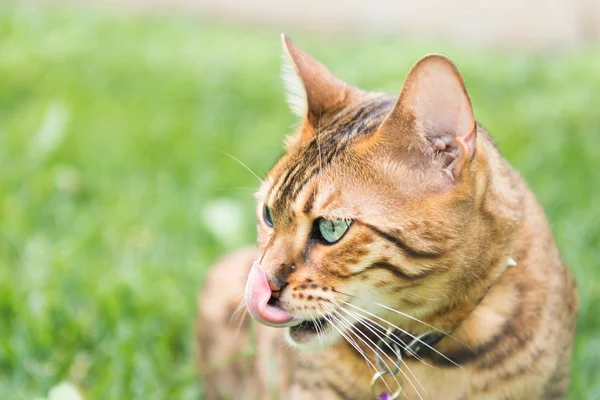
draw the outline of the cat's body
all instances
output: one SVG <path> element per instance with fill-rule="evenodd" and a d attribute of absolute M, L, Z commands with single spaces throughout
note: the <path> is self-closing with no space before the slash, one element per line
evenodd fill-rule
<path fill-rule="evenodd" d="M 488 134 L 475 122 L 462 80 L 453 65 L 439 55 L 425 58 L 410 71 L 400 97 L 363 92 L 346 85 L 286 40 L 285 47 L 304 91 L 296 111 L 305 118 L 296 136 L 288 142 L 287 152 L 268 175 L 259 192 L 259 250 L 244 250 L 225 259 L 212 270 L 200 299 L 199 335 L 200 365 L 207 398 L 356 399 L 371 399 L 371 380 L 378 365 L 373 350 L 386 327 L 416 336 L 425 332 L 444 332 L 431 347 L 418 352 L 420 360 L 405 356 L 399 378 L 387 378 L 388 389 L 379 381 L 376 392 L 393 391 L 400 381 L 407 399 L 560 399 L 566 394 L 577 303 L 573 278 L 561 260 L 544 213 L 525 183 L 501 156 Z M 230 318 L 242 299 L 245 284 L 250 314 L 271 328 L 246 319 L 240 326 Z M 396 356 L 388 351 L 381 360 L 395 362 Z M 285 334 L 292 348 L 282 343 Z M 246 353 L 256 345 L 256 355 Z M 322 323 L 310 324 L 313 317 Z"/>

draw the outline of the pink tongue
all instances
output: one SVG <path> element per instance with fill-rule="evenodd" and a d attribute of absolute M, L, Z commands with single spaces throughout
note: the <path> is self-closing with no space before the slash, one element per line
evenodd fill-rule
<path fill-rule="evenodd" d="M 291 314 L 279 307 L 269 305 L 268 303 L 272 293 L 267 280 L 265 272 L 259 264 L 254 262 L 249 274 L 247 281 L 245 295 L 247 308 L 250 314 L 258 321 L 263 324 L 276 327 L 288 326 L 295 317 Z"/>

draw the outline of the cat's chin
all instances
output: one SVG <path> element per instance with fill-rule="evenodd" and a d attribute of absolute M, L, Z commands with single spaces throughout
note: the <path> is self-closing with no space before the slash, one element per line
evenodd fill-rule
<path fill-rule="evenodd" d="M 329 323 L 324 320 L 317 320 L 316 325 L 314 321 L 308 320 L 298 325 L 286 328 L 285 336 L 286 342 L 294 348 L 303 351 L 320 350 L 333 344 L 340 339 L 340 335 L 338 333 Z"/>

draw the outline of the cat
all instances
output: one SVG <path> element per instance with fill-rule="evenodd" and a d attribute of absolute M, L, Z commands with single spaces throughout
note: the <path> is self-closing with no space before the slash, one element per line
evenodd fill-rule
<path fill-rule="evenodd" d="M 363 91 L 342 81 L 283 35 L 284 79 L 292 111 L 302 119 L 296 133 L 287 140 L 286 152 L 266 176 L 257 194 L 258 248 L 243 249 L 220 260 L 209 274 L 200 295 L 197 328 L 198 365 L 207 399 L 385 399 L 397 396 L 408 399 L 561 399 L 566 397 L 578 301 L 573 277 L 559 254 L 543 210 L 522 178 L 503 158 L 489 134 L 476 122 L 464 82 L 455 65 L 443 55 L 425 55 L 408 73 L 399 96 Z M 246 318 L 244 306 L 253 318 Z"/>

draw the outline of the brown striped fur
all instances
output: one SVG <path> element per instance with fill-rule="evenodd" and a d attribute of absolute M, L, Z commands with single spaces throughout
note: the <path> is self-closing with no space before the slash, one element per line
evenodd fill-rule
<path fill-rule="evenodd" d="M 563 399 L 567 390 L 577 304 L 574 280 L 561 259 L 545 215 L 526 184 L 502 157 L 488 134 L 474 119 L 464 84 L 454 65 L 441 56 L 427 56 L 410 71 L 400 97 L 361 91 L 342 82 L 286 38 L 283 45 L 305 93 L 302 124 L 288 142 L 286 152 L 269 173 L 258 192 L 258 249 L 247 249 L 229 256 L 214 267 L 200 296 L 198 327 L 199 365 L 207 399 L 369 399 L 372 371 L 359 353 L 330 326 L 323 348 L 314 334 L 291 339 L 294 328 L 269 328 L 244 319 L 236 336 L 237 320 L 230 324 L 231 315 L 243 297 L 245 278 L 253 260 L 259 260 L 271 280 L 287 283 L 278 296 L 282 306 L 307 320 L 344 300 L 413 333 L 427 332 L 431 326 L 450 334 L 434 346 L 444 357 L 429 349 L 422 353 L 425 363 L 409 358 L 402 370 L 412 379 L 403 378 L 406 399 Z M 314 220 L 321 217 L 354 221 L 341 241 L 328 245 L 313 238 Z M 273 211 L 274 229 L 262 220 L 265 203 Z M 422 320 L 418 322 L 372 303 L 378 302 Z M 362 349 L 373 359 L 372 351 L 362 344 Z M 281 343 L 286 331 L 289 346 Z M 513 258 L 518 266 L 507 268 Z M 247 352 L 255 345 L 256 354 Z"/>

